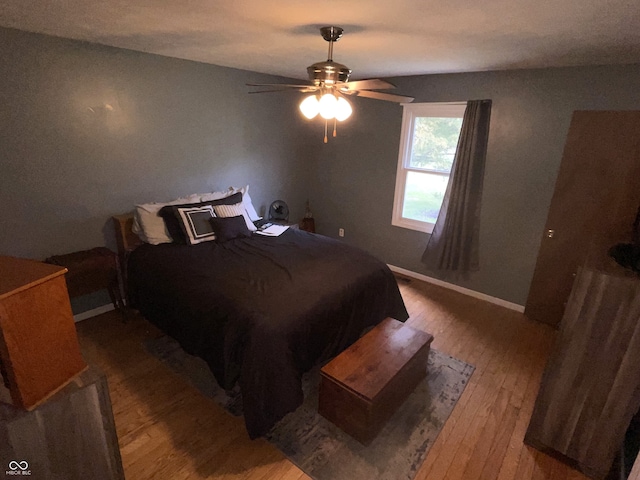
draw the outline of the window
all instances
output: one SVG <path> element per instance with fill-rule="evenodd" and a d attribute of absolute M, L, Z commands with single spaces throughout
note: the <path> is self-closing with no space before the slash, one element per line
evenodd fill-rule
<path fill-rule="evenodd" d="M 392 221 L 392 225 L 431 233 L 438 216 L 449 178 L 460 132 L 466 104 L 423 103 L 402 105 L 404 107 Z"/>

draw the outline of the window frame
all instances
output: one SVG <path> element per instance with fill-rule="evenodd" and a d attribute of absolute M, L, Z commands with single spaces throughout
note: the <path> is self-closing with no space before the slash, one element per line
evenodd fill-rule
<path fill-rule="evenodd" d="M 415 122 L 415 118 L 426 117 L 451 118 L 462 118 L 468 102 L 452 102 L 450 103 L 429 103 L 403 104 L 403 113 L 396 179 L 392 217 L 392 225 L 431 234 L 435 224 L 408 218 L 402 216 L 407 178 L 408 172 L 428 173 L 449 176 L 451 172 L 445 173 L 439 171 L 421 168 L 410 167 L 411 151 Z"/>

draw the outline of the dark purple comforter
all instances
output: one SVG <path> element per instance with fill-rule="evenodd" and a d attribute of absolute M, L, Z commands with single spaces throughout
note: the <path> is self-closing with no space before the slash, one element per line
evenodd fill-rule
<path fill-rule="evenodd" d="M 404 321 L 408 316 L 395 279 L 386 265 L 365 252 L 339 241 L 301 231 L 289 229 L 279 237 L 252 236 L 223 243 L 208 242 L 192 246 L 174 244 L 142 245 L 131 254 L 128 264 L 128 283 L 131 302 L 146 318 L 180 343 L 184 350 L 205 360 L 221 386 L 229 390 L 238 381 L 242 394 L 246 427 L 252 438 L 264 435 L 279 419 L 302 404 L 301 375 L 315 364 L 337 354 L 356 340 L 365 327 L 375 325 L 388 316 Z"/>

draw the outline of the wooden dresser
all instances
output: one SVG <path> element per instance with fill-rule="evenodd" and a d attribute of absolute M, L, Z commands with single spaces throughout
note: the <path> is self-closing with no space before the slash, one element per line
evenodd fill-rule
<path fill-rule="evenodd" d="M 640 407 L 640 278 L 616 265 L 611 259 L 605 259 L 596 265 L 585 266 L 579 270 L 561 325 L 554 349 L 549 358 L 525 439 L 526 443 L 559 458 L 594 479 L 602 480 L 606 478 L 615 456 L 620 449 L 632 417 Z"/>
<path fill-rule="evenodd" d="M 37 261 L 0 256 L 0 360 L 4 385 L 0 385 L 0 401 L 30 410 L 39 405 L 87 368 L 80 351 L 64 275 L 67 270 L 63 267 L 43 263 Z"/>

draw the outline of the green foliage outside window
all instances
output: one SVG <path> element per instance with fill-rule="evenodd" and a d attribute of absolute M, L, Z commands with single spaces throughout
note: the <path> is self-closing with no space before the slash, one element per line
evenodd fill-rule
<path fill-rule="evenodd" d="M 403 217 L 426 222 L 435 223 L 441 206 L 449 177 L 448 175 L 440 175 L 428 173 L 409 172 L 407 177 L 402 215 Z"/>
<path fill-rule="evenodd" d="M 463 118 L 451 118 L 417 117 L 415 119 L 410 164 L 411 168 L 423 168 L 446 173 L 450 172 L 457 144 Z"/>
<path fill-rule="evenodd" d="M 431 223 L 435 223 L 440 209 L 453 162 L 463 118 L 416 117 L 414 121 L 414 127 L 410 161 L 410 168 L 427 170 L 423 172 L 413 170 L 407 173 L 402 216 L 411 219 Z"/>

